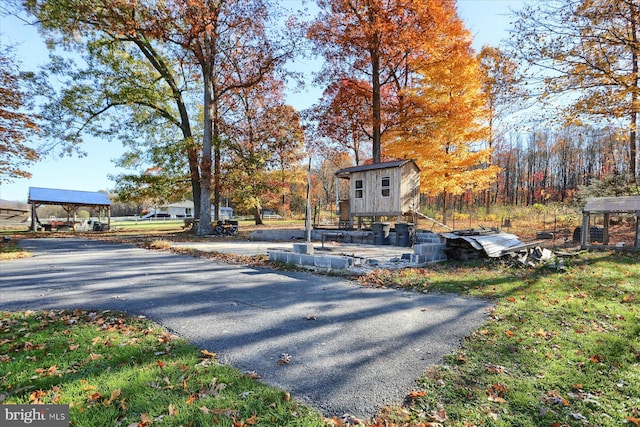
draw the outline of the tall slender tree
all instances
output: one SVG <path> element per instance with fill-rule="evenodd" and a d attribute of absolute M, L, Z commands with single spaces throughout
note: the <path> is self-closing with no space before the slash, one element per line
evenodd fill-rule
<path fill-rule="evenodd" d="M 640 4 L 635 0 L 551 0 L 534 3 L 517 12 L 512 47 L 518 58 L 531 64 L 542 79 L 543 93 L 541 99 L 559 102 L 558 97 L 563 97 L 565 118 L 574 123 L 582 119 L 605 118 L 624 118 L 628 119 L 629 176 L 637 185 L 637 129 L 640 106 L 639 66 L 640 56 Z"/>
<path fill-rule="evenodd" d="M 481 89 L 487 104 L 487 118 L 488 134 L 486 139 L 488 144 L 489 154 L 488 165 L 493 165 L 493 149 L 497 140 L 503 139 L 505 131 L 505 119 L 520 108 L 529 95 L 525 89 L 517 64 L 505 53 L 498 48 L 484 45 L 478 55 L 482 84 Z M 492 204 L 491 185 L 486 191 L 485 209 L 488 215 Z"/>
<path fill-rule="evenodd" d="M 174 0 L 157 5 L 149 21 L 149 32 L 161 40 L 178 45 L 199 66 L 203 81 L 203 101 L 204 109 L 202 153 L 200 162 L 201 180 L 201 216 L 208 219 L 211 212 L 210 199 L 213 181 L 213 198 L 216 209 L 214 218 L 218 220 L 221 197 L 221 102 L 227 92 L 260 84 L 268 74 L 281 65 L 293 54 L 295 48 L 286 37 L 270 37 L 268 29 L 276 24 L 270 17 L 272 5 L 266 0 Z M 197 232 L 200 236 L 212 233 L 212 227 L 210 221 L 200 221 Z"/>
<path fill-rule="evenodd" d="M 261 83 L 251 87 L 239 88 L 228 94 L 235 101 L 229 103 L 231 109 L 222 124 L 222 130 L 227 139 L 229 161 L 226 176 L 226 187 L 236 203 L 252 210 L 256 224 L 262 224 L 261 211 L 267 193 L 277 193 L 283 191 L 286 183 L 285 173 L 294 169 L 301 157 L 303 144 L 303 132 L 298 115 L 292 107 L 284 104 L 283 85 L 276 80 L 268 78 Z M 280 179 L 275 179 L 277 173 Z"/>

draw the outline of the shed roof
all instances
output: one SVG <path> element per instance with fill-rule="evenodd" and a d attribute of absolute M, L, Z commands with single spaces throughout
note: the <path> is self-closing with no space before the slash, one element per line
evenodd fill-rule
<path fill-rule="evenodd" d="M 590 198 L 587 201 L 583 210 L 584 213 L 597 213 L 616 212 L 618 213 L 625 212 L 629 213 L 640 212 L 640 196 L 621 196 L 619 197 L 612 197 Z"/>
<path fill-rule="evenodd" d="M 415 167 L 419 170 L 419 169 L 413 160 L 409 160 L 403 159 L 404 160 L 399 160 L 377 163 L 368 164 L 355 166 L 341 169 L 335 172 L 335 175 L 342 178 L 347 177 L 351 173 L 371 170 L 393 168 L 399 167 L 403 166 L 408 163 L 413 163 Z"/>
<path fill-rule="evenodd" d="M 70 205 L 93 206 L 110 206 L 111 202 L 107 194 L 102 192 L 95 192 L 55 189 L 35 187 L 30 187 L 28 203 L 39 203 L 57 205 Z"/>

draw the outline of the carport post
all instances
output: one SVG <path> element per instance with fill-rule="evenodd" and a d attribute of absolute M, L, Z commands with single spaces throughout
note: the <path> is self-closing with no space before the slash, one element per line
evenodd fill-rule
<path fill-rule="evenodd" d="M 36 208 L 35 203 L 31 203 L 31 230 L 32 232 L 36 232 Z"/>
<path fill-rule="evenodd" d="M 590 212 L 583 212 L 583 218 L 581 234 L 581 249 L 586 249 L 590 243 Z"/>
<path fill-rule="evenodd" d="M 610 213 L 605 211 L 604 215 L 604 219 L 603 240 L 603 245 L 605 246 L 609 245 L 609 229 Z"/>

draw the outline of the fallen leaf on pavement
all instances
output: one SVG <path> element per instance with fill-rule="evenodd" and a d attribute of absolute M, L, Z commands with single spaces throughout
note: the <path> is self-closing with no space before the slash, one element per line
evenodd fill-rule
<path fill-rule="evenodd" d="M 277 362 L 278 366 L 279 365 L 289 364 L 291 361 L 291 355 L 287 354 L 288 353 L 283 353 L 280 357 L 280 358 Z"/>

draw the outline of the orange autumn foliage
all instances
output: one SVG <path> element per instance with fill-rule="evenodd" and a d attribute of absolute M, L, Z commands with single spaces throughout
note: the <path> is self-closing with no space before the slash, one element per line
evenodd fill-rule
<path fill-rule="evenodd" d="M 422 171 L 421 182 L 421 191 L 431 195 L 444 194 L 461 194 L 468 190 L 481 190 L 486 188 L 499 170 L 494 166 L 485 167 L 490 159 L 490 151 L 480 145 L 488 137 L 486 100 L 481 89 L 481 76 L 477 60 L 471 47 L 471 37 L 461 21 L 453 14 L 449 17 L 448 34 L 442 37 L 437 50 L 432 51 L 433 55 L 415 59 L 415 66 L 418 76 L 411 87 L 405 91 L 407 105 L 401 125 L 394 138 L 385 147 L 385 152 L 393 157 L 414 159 Z"/>

